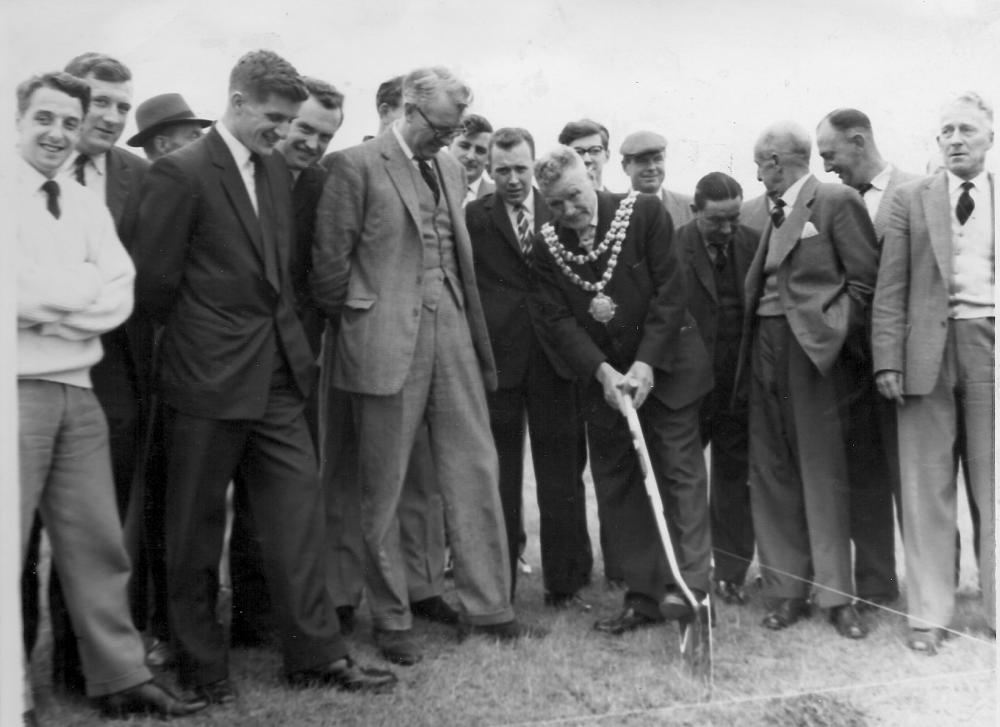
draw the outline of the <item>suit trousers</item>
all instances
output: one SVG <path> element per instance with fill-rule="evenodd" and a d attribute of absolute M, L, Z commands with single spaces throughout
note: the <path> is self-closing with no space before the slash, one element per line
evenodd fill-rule
<path fill-rule="evenodd" d="M 960 456 L 967 470 L 972 497 L 979 512 L 979 571 L 986 621 L 995 629 L 995 519 L 994 318 L 949 320 L 943 360 L 935 388 L 925 396 L 905 396 L 905 404 L 897 408 L 898 420 L 909 621 L 912 628 L 948 627 L 954 612 L 954 588 L 957 460 Z"/>
<path fill-rule="evenodd" d="M 814 578 L 816 605 L 825 608 L 851 603 L 853 594 L 848 508 L 849 492 L 842 420 L 846 413 L 846 403 L 837 397 L 843 389 L 837 382 L 844 374 L 839 362 L 829 376 L 823 377 L 799 345 L 785 317 L 759 317 L 752 352 L 752 375 L 750 397 L 750 473 L 751 505 L 765 596 L 772 599 L 805 598 L 810 594 L 810 581 Z"/>
<path fill-rule="evenodd" d="M 18 381 L 21 512 L 21 552 L 25 553 L 36 508 L 51 541 L 53 562 L 60 573 L 63 592 L 78 642 L 88 696 L 101 696 L 121 691 L 149 680 L 152 676 L 145 666 L 143 643 L 129 616 L 126 591 L 131 569 L 123 542 L 114 489 L 106 419 L 92 390 L 41 380 Z"/>
<path fill-rule="evenodd" d="M 366 583 L 375 628 L 400 631 L 411 627 L 404 560 L 400 544 L 399 505 L 412 451 L 421 423 L 427 422 L 430 448 L 445 509 L 445 523 L 454 561 L 455 583 L 462 620 L 473 625 L 512 621 L 508 550 L 498 489 L 497 457 L 490 432 L 483 378 L 465 315 L 446 284 L 434 310 L 423 305 L 411 368 L 400 392 L 385 396 L 356 394 L 354 400 L 359 452 L 359 479 L 361 490 L 361 519 L 365 548 Z"/>
<path fill-rule="evenodd" d="M 591 469 L 594 479 L 600 519 L 607 525 L 617 553 L 621 555 L 621 564 L 627 589 L 626 604 L 652 618 L 659 618 L 659 604 L 666 592 L 666 586 L 674 582 L 645 489 L 643 472 L 625 418 L 618 414 L 610 427 L 589 421 L 587 427 Z M 708 592 L 711 546 L 706 472 L 698 425 L 699 401 L 675 411 L 651 395 L 638 412 L 665 511 L 666 520 L 682 576 L 689 587 Z M 600 396 L 599 387 L 593 383 L 589 397 Z"/>
<path fill-rule="evenodd" d="M 559 377 L 541 347 L 533 342 L 523 381 L 518 386 L 503 388 L 487 394 L 491 428 L 498 455 L 500 495 L 505 521 L 511 572 L 511 598 L 515 587 L 522 521 L 525 424 L 530 430 L 530 441 L 540 519 L 540 548 L 545 591 L 554 594 L 573 594 L 589 583 L 593 559 L 586 518 L 586 497 L 583 476 L 587 456 L 584 424 L 579 409 L 576 383 Z"/>
<path fill-rule="evenodd" d="M 323 496 L 318 476 L 314 449 L 304 416 L 302 399 L 282 365 L 276 370 L 263 416 L 257 420 L 218 420 L 192 416 L 166 406 L 165 424 L 167 457 L 166 533 L 170 628 L 179 652 L 179 677 L 183 685 L 203 685 L 228 677 L 227 648 L 223 626 L 217 620 L 215 610 L 219 584 L 218 575 L 226 518 L 226 488 L 234 472 L 240 471 L 255 524 L 281 645 L 286 673 L 315 668 L 346 655 L 347 650 L 339 634 L 339 625 L 325 586 Z"/>

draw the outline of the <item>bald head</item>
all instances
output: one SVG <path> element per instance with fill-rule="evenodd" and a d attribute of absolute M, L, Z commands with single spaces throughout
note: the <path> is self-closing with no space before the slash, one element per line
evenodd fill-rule
<path fill-rule="evenodd" d="M 754 160 L 757 166 L 757 177 L 764 185 L 769 195 L 773 197 L 779 196 L 800 178 L 808 173 L 811 148 L 811 140 L 808 133 L 802 126 L 790 121 L 781 121 L 767 127 L 758 138 L 754 148 Z"/>

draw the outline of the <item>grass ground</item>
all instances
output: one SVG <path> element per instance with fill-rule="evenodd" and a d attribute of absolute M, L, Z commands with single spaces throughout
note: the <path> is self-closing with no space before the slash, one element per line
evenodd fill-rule
<path fill-rule="evenodd" d="M 318 689 L 291 691 L 280 685 L 280 657 L 272 650 L 234 651 L 231 656 L 232 676 L 241 696 L 236 708 L 211 708 L 182 723 L 193 726 L 337 725 L 367 727 L 460 727 L 486 725 L 579 725 L 640 727 L 645 725 L 772 727 L 863 727 L 879 725 L 914 727 L 984 726 L 997 724 L 997 645 L 986 633 L 968 530 L 963 526 L 963 563 L 955 632 L 936 657 L 924 657 L 906 648 L 904 614 L 885 610 L 867 617 L 872 633 L 862 642 L 845 641 L 818 615 L 783 632 L 770 633 L 758 625 L 765 612 L 760 594 L 752 589 L 752 602 L 742 607 L 718 604 L 714 641 L 714 676 L 711 688 L 686 674 L 679 656 L 676 627 L 661 626 L 614 638 L 592 632 L 594 618 L 612 614 L 620 607 L 620 593 L 605 588 L 598 557 L 592 585 L 581 594 L 594 606 L 592 612 L 555 612 L 543 606 L 533 482 L 528 478 L 526 496 L 527 559 L 536 572 L 519 578 L 516 607 L 520 618 L 550 627 L 549 638 L 501 646 L 477 637 L 460 644 L 450 628 L 418 622 L 414 629 L 424 651 L 424 661 L 413 667 L 395 669 L 401 681 L 392 695 L 362 696 Z M 47 667 L 43 645 L 35 664 L 38 712 L 42 725 L 104 725 L 91 706 L 56 696 L 44 684 Z M 371 639 L 370 623 L 363 614 L 350 646 L 355 658 L 368 665 L 381 663 Z M 596 514 L 591 497 L 590 521 L 596 549 Z M 158 722 L 136 718 L 115 724 L 146 725 Z"/>

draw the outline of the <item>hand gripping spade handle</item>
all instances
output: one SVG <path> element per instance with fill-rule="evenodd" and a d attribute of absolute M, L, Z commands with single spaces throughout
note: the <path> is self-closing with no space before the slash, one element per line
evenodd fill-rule
<path fill-rule="evenodd" d="M 650 501 L 659 534 L 673 577 L 691 606 L 693 615 L 679 622 L 680 632 L 680 648 L 683 661 L 691 673 L 712 685 L 712 632 L 709 597 L 706 593 L 704 601 L 700 602 L 683 579 L 665 520 L 664 509 L 639 419 L 631 397 L 625 393 L 620 399 L 622 412 L 625 416 L 643 473 L 646 492 Z"/>

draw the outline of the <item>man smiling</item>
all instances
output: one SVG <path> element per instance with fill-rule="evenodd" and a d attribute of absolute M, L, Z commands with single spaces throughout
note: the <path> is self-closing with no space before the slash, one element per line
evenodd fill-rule
<path fill-rule="evenodd" d="M 620 147 L 622 158 L 622 168 L 631 180 L 632 189 L 639 192 L 658 195 L 671 218 L 675 230 L 693 219 L 691 196 L 669 190 L 664 187 L 666 151 L 667 143 L 666 139 L 658 133 L 650 131 L 638 131 L 627 136 Z"/>
<path fill-rule="evenodd" d="M 490 139 L 494 129 L 487 119 L 477 114 L 467 114 L 462 121 L 463 131 L 450 143 L 449 150 L 464 167 L 466 174 L 467 189 L 463 206 L 494 191 L 494 185 L 485 174 L 490 144 Z"/>

